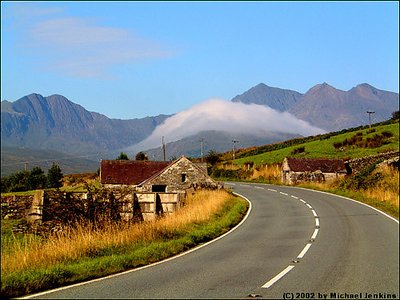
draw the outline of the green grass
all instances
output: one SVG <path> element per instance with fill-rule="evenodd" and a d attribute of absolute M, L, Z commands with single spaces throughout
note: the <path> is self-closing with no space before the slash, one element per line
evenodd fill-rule
<path fill-rule="evenodd" d="M 219 212 L 215 213 L 209 221 L 198 223 L 192 223 L 186 226 L 182 230 L 167 233 L 164 237 L 153 241 L 145 242 L 137 242 L 130 245 L 117 248 L 112 247 L 93 254 L 93 257 L 86 257 L 77 261 L 66 263 L 59 263 L 47 268 L 31 269 L 12 273 L 2 277 L 1 288 L 1 292 L 2 296 L 11 297 L 19 296 L 100 277 L 149 264 L 170 257 L 213 239 L 226 232 L 239 223 L 245 214 L 248 208 L 248 203 L 244 200 L 240 198 L 232 196 Z"/>
<path fill-rule="evenodd" d="M 303 143 L 277 150 L 267 152 L 252 156 L 245 157 L 235 160 L 234 163 L 241 166 L 248 162 L 254 162 L 255 166 L 277 163 L 281 163 L 285 157 L 327 158 L 339 158 L 344 159 L 357 158 L 389 151 L 398 150 L 399 148 L 399 123 L 382 125 L 373 128 L 375 132 L 368 133 L 369 129 L 364 129 L 333 136 L 328 139 L 315 140 L 310 142 Z M 343 151 L 334 148 L 333 144 L 337 142 L 342 142 L 344 139 L 353 137 L 358 132 L 363 132 L 363 139 L 371 138 L 376 134 L 380 134 L 385 131 L 392 132 L 393 137 L 388 138 L 388 143 L 376 148 L 364 148 L 353 146 L 348 147 Z M 305 147 L 305 152 L 294 155 L 290 153 L 294 150 L 300 147 Z"/>

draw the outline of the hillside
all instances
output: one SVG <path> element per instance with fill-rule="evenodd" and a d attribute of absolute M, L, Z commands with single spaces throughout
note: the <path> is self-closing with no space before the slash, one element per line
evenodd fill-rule
<path fill-rule="evenodd" d="M 166 156 L 168 160 L 174 157 L 178 157 L 182 155 L 193 157 L 201 157 L 201 140 L 203 140 L 203 155 L 206 156 L 209 151 L 213 150 L 217 152 L 223 152 L 228 150 L 226 149 L 232 149 L 233 145 L 232 139 L 236 141 L 235 146 L 237 148 L 262 145 L 275 142 L 282 141 L 296 137 L 297 135 L 292 134 L 274 133 L 273 132 L 266 134 L 262 137 L 249 134 L 235 134 L 223 131 L 204 131 L 197 134 L 187 137 L 175 142 L 166 143 Z M 151 160 L 162 160 L 163 156 L 161 147 L 153 149 L 145 151 Z"/>
<path fill-rule="evenodd" d="M 267 146 L 262 146 L 265 150 L 261 154 L 247 156 L 245 149 L 237 154 L 243 156 L 235 160 L 234 164 L 242 165 L 247 162 L 252 162 L 257 166 L 268 164 L 282 163 L 285 157 L 329 158 L 340 158 L 345 159 L 362 157 L 388 151 L 399 150 L 399 123 L 397 119 L 397 122 L 388 124 L 374 124 L 371 129 L 367 126 L 352 130 L 348 130 L 343 133 L 333 133 L 301 139 L 294 140 Z M 247 149 L 248 154 L 256 152 L 257 148 Z M 351 141 L 356 141 L 353 145 Z M 370 144 L 366 143 L 370 140 Z"/>
<path fill-rule="evenodd" d="M 25 165 L 28 171 L 35 167 L 39 167 L 46 172 L 51 166 L 53 162 L 57 163 L 60 167 L 64 175 L 65 174 L 78 173 L 95 172 L 99 167 L 99 158 L 91 156 L 87 157 L 78 157 L 55 151 L 47 150 L 37 150 L 26 148 L 1 146 L 1 176 L 7 176 L 25 169 Z"/>

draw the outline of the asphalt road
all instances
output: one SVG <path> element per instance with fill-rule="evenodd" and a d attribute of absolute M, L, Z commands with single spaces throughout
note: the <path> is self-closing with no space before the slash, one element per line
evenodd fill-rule
<path fill-rule="evenodd" d="M 398 222 L 369 207 L 350 200 L 328 194 L 297 188 L 270 185 L 231 183 L 234 191 L 248 198 L 252 204 L 251 212 L 245 222 L 230 234 L 208 245 L 190 253 L 154 266 L 70 287 L 36 295 L 39 299 L 50 298 L 193 298 L 257 298 L 316 299 L 365 298 L 378 296 L 382 299 L 399 298 L 399 226 Z"/>

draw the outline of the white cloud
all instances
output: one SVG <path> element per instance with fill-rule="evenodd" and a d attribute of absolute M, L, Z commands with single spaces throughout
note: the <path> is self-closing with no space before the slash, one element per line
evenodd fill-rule
<path fill-rule="evenodd" d="M 193 135 L 201 131 L 212 130 L 218 130 L 234 133 L 247 133 L 261 136 L 268 132 L 299 134 L 305 136 L 313 135 L 323 133 L 323 130 L 312 126 L 306 122 L 298 119 L 292 115 L 286 112 L 279 112 L 268 107 L 254 104 L 249 105 L 241 103 L 236 103 L 218 99 L 212 99 L 196 105 L 165 120 L 165 122 L 157 127 L 149 137 L 134 147 L 143 150 L 160 146 L 161 137 L 164 136 L 167 142 L 177 141 L 185 137 Z"/>
<path fill-rule="evenodd" d="M 35 55 L 46 70 L 55 71 L 72 77 L 89 77 L 110 78 L 110 70 L 113 66 L 125 64 L 132 64 L 145 59 L 151 59 L 167 57 L 173 55 L 165 47 L 150 39 L 141 37 L 130 29 L 102 25 L 94 19 L 61 15 L 63 11 L 55 9 L 45 9 L 32 6 L 28 9 L 20 5 L 14 11 L 14 19 L 24 18 L 20 26 L 24 28 L 23 47 L 29 51 L 29 55 Z"/>

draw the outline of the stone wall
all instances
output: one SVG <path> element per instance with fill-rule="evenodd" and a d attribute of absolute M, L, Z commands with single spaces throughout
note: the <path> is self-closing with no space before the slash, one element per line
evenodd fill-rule
<path fill-rule="evenodd" d="M 339 173 L 322 173 L 321 171 L 309 172 L 308 171 L 302 172 L 295 172 L 292 171 L 288 172 L 283 172 L 283 183 L 290 184 L 290 185 L 295 184 L 297 184 L 301 182 L 323 182 L 335 179 L 341 177 L 345 176 L 345 174 Z"/>
<path fill-rule="evenodd" d="M 25 218 L 27 215 L 29 210 L 32 206 L 34 195 L 22 196 L 17 196 L 1 196 L 1 219 L 16 219 Z"/>
<path fill-rule="evenodd" d="M 348 163 L 351 169 L 353 174 L 357 174 L 359 172 L 364 168 L 370 165 L 382 162 L 383 161 L 396 158 L 398 159 L 399 155 L 399 151 L 392 151 L 390 152 L 382 153 L 375 155 L 368 156 L 360 158 L 353 159 L 346 162 L 347 163 Z"/>
<path fill-rule="evenodd" d="M 87 193 L 67 193 L 58 191 L 46 190 L 41 190 L 35 191 L 35 194 L 30 196 L 23 196 L 1 197 L 1 213 L 2 219 L 26 219 L 28 223 L 21 225 L 25 228 L 14 228 L 18 232 L 32 232 L 43 234 L 60 229 L 64 226 L 74 225 L 78 222 L 90 222 L 97 226 L 101 226 L 109 222 L 120 221 L 127 221 L 134 222 L 154 220 L 158 216 L 171 214 L 184 205 L 186 193 L 142 193 L 134 192 L 129 188 L 112 190 L 102 189 L 98 191 L 90 191 Z"/>

